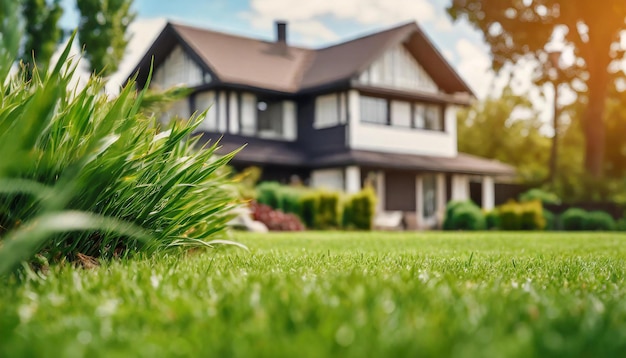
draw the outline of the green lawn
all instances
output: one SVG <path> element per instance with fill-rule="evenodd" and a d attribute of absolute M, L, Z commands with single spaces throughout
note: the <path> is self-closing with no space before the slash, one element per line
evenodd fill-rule
<path fill-rule="evenodd" d="M 4 283 L 0 291 L 0 357 L 41 356 L 114 356 L 135 357 L 182 356 L 291 356 L 385 357 L 426 356 L 478 357 L 581 356 L 626 356 L 626 236 L 621 234 L 467 233 L 300 233 L 296 234 L 236 235 L 235 239 L 248 245 L 250 253 L 234 248 L 113 263 L 91 270 L 73 269 L 69 266 L 53 268 L 44 279 L 35 276 L 23 283 Z"/>

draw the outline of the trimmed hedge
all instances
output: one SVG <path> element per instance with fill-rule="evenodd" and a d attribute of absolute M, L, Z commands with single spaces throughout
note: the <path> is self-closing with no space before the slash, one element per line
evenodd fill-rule
<path fill-rule="evenodd" d="M 584 221 L 587 216 L 587 211 L 579 208 L 570 208 L 564 212 L 561 216 L 561 222 L 563 230 L 568 231 L 580 231 L 584 230 Z"/>
<path fill-rule="evenodd" d="M 454 201 L 449 203 L 446 209 L 446 217 L 444 221 L 444 230 L 483 230 L 487 227 L 485 215 L 477 205 L 471 201 L 460 202 L 458 201 Z"/>
<path fill-rule="evenodd" d="M 317 209 L 315 213 L 314 227 L 319 230 L 335 229 L 340 227 L 341 220 L 340 207 L 340 193 L 323 191 L 318 191 L 319 198 Z"/>
<path fill-rule="evenodd" d="M 358 193 L 350 196 L 344 203 L 343 218 L 343 225 L 345 228 L 361 230 L 371 230 L 373 226 L 373 222 L 376 211 L 376 206 L 377 198 L 374 190 L 370 187 L 366 187 Z"/>
<path fill-rule="evenodd" d="M 541 202 L 537 200 L 521 203 L 511 201 L 503 205 L 498 208 L 499 214 L 499 228 L 502 230 L 512 231 L 521 230 L 543 230 L 546 226 L 546 220 Z"/>
<path fill-rule="evenodd" d="M 587 213 L 583 220 L 583 229 L 586 231 L 610 231 L 615 230 L 616 226 L 616 222 L 611 215 L 605 212 L 601 211 L 593 211 Z"/>

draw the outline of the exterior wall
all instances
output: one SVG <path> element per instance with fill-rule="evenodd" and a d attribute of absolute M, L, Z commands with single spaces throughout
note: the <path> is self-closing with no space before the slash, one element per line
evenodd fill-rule
<path fill-rule="evenodd" d="M 327 169 L 315 170 L 311 172 L 310 185 L 315 188 L 323 188 L 331 190 L 344 190 L 345 173 L 343 168 L 335 168 L 333 169 Z"/>
<path fill-rule="evenodd" d="M 438 87 L 421 65 L 417 62 L 412 54 L 402 45 L 398 45 L 388 50 L 365 71 L 360 75 L 359 80 L 362 84 L 380 87 L 395 88 L 409 90 L 417 90 L 423 92 L 434 93 L 438 93 Z"/>
<path fill-rule="evenodd" d="M 317 155 L 341 152 L 346 150 L 347 146 L 346 142 L 347 128 L 345 124 L 321 128 L 315 128 L 316 104 L 316 97 L 311 96 L 302 98 L 298 101 L 297 112 L 298 125 L 297 130 L 298 143 L 308 154 Z"/>
<path fill-rule="evenodd" d="M 452 193 L 451 200 L 456 201 L 462 201 L 469 200 L 470 196 L 469 181 L 469 177 L 466 175 L 452 175 L 452 187 L 451 189 Z"/>
<path fill-rule="evenodd" d="M 359 92 L 352 89 L 349 93 L 349 144 L 350 148 L 355 149 L 397 153 L 450 157 L 457 156 L 456 127 L 456 119 L 452 120 L 457 111 L 451 109 L 446 112 L 445 120 L 446 132 L 441 132 L 365 123 L 360 121 Z"/>
<path fill-rule="evenodd" d="M 361 174 L 359 166 L 350 166 L 345 168 L 345 191 L 349 194 L 358 193 L 361 189 Z"/>
<path fill-rule="evenodd" d="M 157 68 L 152 79 L 151 86 L 155 86 L 163 89 L 178 85 L 182 85 L 192 87 L 210 82 L 210 76 L 205 76 L 201 67 L 192 59 L 187 55 L 181 46 L 176 46 L 161 65 Z"/>

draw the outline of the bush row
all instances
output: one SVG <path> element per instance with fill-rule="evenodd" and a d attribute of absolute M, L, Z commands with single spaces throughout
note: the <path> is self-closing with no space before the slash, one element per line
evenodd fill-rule
<path fill-rule="evenodd" d="M 477 205 L 470 201 L 460 202 L 456 201 L 448 203 L 443 230 L 475 230 L 494 229 L 510 231 L 531 230 L 595 231 L 626 230 L 626 218 L 616 222 L 608 213 L 601 211 L 587 211 L 577 208 L 571 208 L 558 217 L 550 211 L 544 209 L 541 202 L 536 200 L 519 203 L 511 201 L 487 213 L 481 210 Z"/>
<path fill-rule="evenodd" d="M 365 188 L 361 192 L 351 195 L 345 195 L 341 193 L 322 190 L 318 190 L 301 187 L 284 186 L 276 182 L 263 182 L 257 186 L 257 201 L 274 209 L 293 214 L 300 218 L 306 227 L 310 229 L 324 230 L 344 228 L 348 229 L 371 230 L 375 213 L 376 196 L 371 188 Z"/>

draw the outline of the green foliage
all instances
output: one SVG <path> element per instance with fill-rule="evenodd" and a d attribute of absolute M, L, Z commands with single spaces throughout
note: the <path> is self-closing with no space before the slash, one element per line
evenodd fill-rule
<path fill-rule="evenodd" d="M 373 222 L 376 211 L 376 206 L 377 198 L 374 190 L 370 187 L 366 187 L 358 193 L 352 195 L 347 198 L 344 204 L 343 215 L 343 226 L 346 228 L 353 228 L 359 230 L 371 230 L 373 226 Z"/>
<path fill-rule="evenodd" d="M 319 196 L 317 210 L 314 221 L 314 227 L 319 230 L 326 230 L 339 228 L 341 223 L 340 200 L 340 194 L 336 192 L 330 192 L 319 189 L 318 194 Z"/>
<path fill-rule="evenodd" d="M 604 114 L 606 107 L 607 94 L 615 81 L 611 67 L 613 63 L 621 61 L 624 57 L 624 51 L 615 51 L 619 47 L 620 33 L 626 29 L 626 3 L 621 0 L 607 0 L 602 3 L 603 12 L 592 2 L 581 2 L 573 6 L 571 0 L 552 0 L 543 2 L 539 5 L 533 1 L 503 0 L 454 0 L 447 10 L 454 20 L 464 18 L 484 35 L 493 55 L 493 68 L 498 71 L 506 64 L 514 64 L 523 59 L 534 57 L 539 64 L 549 61 L 545 46 L 552 40 L 555 29 L 565 29 L 564 45 L 573 49 L 574 58 L 570 67 L 560 71 L 558 81 L 577 83 L 577 86 L 569 86 L 575 90 L 583 83 L 586 88 L 585 93 L 581 94 L 587 104 L 585 111 L 583 132 L 585 136 L 585 169 L 592 177 L 601 178 L 604 168 L 604 148 L 606 140 Z M 535 73 L 542 74 L 537 80 L 544 83 L 547 79 L 546 70 L 539 67 Z"/>
<path fill-rule="evenodd" d="M 546 226 L 546 222 L 542 205 L 540 201 L 536 200 L 522 203 L 511 201 L 499 207 L 498 209 L 500 213 L 500 229 L 512 231 L 513 230 L 543 230 Z"/>
<path fill-rule="evenodd" d="M 80 14 L 78 33 L 80 41 L 84 46 L 85 56 L 88 60 L 92 70 L 104 76 L 111 74 L 117 71 L 119 64 L 124 56 L 129 37 L 127 29 L 136 16 L 131 10 L 132 0 L 76 0 L 77 8 Z"/>
<path fill-rule="evenodd" d="M 568 231 L 580 231 L 584 230 L 584 221 L 587 216 L 587 211 L 579 208 L 570 208 L 563 213 L 560 218 L 563 230 Z"/>
<path fill-rule="evenodd" d="M 543 211 L 543 217 L 546 224 L 545 226 L 545 230 L 552 231 L 554 231 L 558 229 L 557 222 L 557 218 L 555 214 L 548 210 L 544 208 Z"/>
<path fill-rule="evenodd" d="M 605 212 L 601 211 L 591 211 L 586 214 L 583 221 L 583 229 L 586 231 L 610 231 L 615 230 L 616 226 L 615 221 L 611 215 Z"/>
<path fill-rule="evenodd" d="M 520 202 L 540 201 L 543 204 L 550 204 L 557 205 L 561 203 L 560 198 L 556 194 L 537 188 L 533 188 L 521 194 L 519 198 Z"/>
<path fill-rule="evenodd" d="M 63 9 L 59 0 L 54 0 L 51 2 L 44 0 L 22 0 L 22 5 L 21 13 L 22 17 L 25 22 L 23 47 L 19 57 L 25 65 L 28 79 L 32 78 L 32 72 L 34 68 L 33 56 L 39 69 L 46 69 L 61 37 L 61 30 L 57 25 L 63 13 Z"/>
<path fill-rule="evenodd" d="M 304 224 L 308 228 L 314 228 L 315 226 L 316 214 L 318 210 L 319 206 L 319 200 L 320 198 L 317 192 L 313 191 L 309 191 L 302 195 L 300 202 L 301 214 L 301 218 Z"/>
<path fill-rule="evenodd" d="M 210 246 L 207 239 L 223 237 L 230 217 L 230 208 L 235 205 L 235 199 L 221 170 L 235 153 L 216 159 L 214 154 L 218 144 L 197 151 L 198 137 L 189 139 L 200 121 L 174 122 L 163 132 L 159 132 L 154 119 L 145 117 L 139 110 L 144 92 L 137 94 L 132 82 L 112 101 L 102 93 L 103 84 L 100 78 L 92 78 L 82 90 L 67 90 L 76 65 L 68 60 L 71 40 L 55 68 L 42 77 L 35 71 L 32 82 L 27 83 L 21 78 L 10 78 L 0 81 L 0 156 L 4 157 L 0 164 L 0 276 L 37 252 L 51 262 L 66 258 L 73 259 L 79 254 L 103 258 L 125 255 L 140 250 L 151 252 L 179 245 Z M 9 31 L 0 40 L 12 38 Z M 1 62 L 0 68 L 11 67 Z"/>
<path fill-rule="evenodd" d="M 500 214 L 498 209 L 493 209 L 485 214 L 486 226 L 487 230 L 498 229 L 500 226 Z"/>
<path fill-rule="evenodd" d="M 444 222 L 444 230 L 485 230 L 487 226 L 485 215 L 477 205 L 470 201 L 462 202 L 454 201 L 449 203 L 446 209 L 446 218 Z"/>
<path fill-rule="evenodd" d="M 263 182 L 258 185 L 256 189 L 257 193 L 257 201 L 262 204 L 267 205 L 275 209 L 281 209 L 280 207 L 282 202 L 281 193 L 281 187 L 280 183 L 276 182 Z"/>
<path fill-rule="evenodd" d="M 476 102 L 473 106 L 458 112 L 457 120 L 458 142 L 458 149 L 462 152 L 500 161 L 514 166 L 517 170 L 519 176 L 523 183 L 533 183 L 544 180 L 548 173 L 547 165 L 550 146 L 550 140 L 541 133 L 542 123 L 537 112 L 533 107 L 527 96 L 514 94 L 511 88 L 506 87 L 499 98 L 488 98 L 483 101 Z M 515 119 L 515 113 L 530 112 L 529 119 Z"/>

